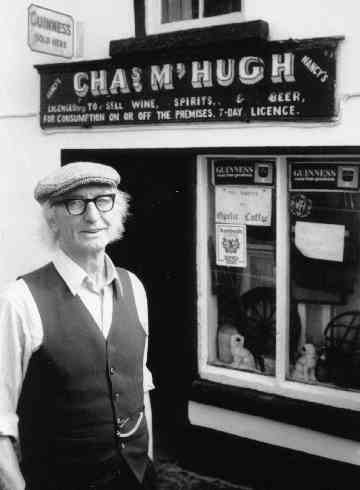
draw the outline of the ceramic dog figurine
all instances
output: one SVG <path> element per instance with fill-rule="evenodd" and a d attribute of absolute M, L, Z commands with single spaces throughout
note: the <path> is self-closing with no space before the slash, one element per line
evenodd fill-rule
<path fill-rule="evenodd" d="M 230 336 L 230 347 L 233 360 L 231 364 L 233 367 L 247 369 L 256 370 L 256 365 L 255 360 L 253 355 L 249 350 L 244 347 L 245 340 L 243 335 L 239 334 L 235 334 Z"/>
<path fill-rule="evenodd" d="M 297 360 L 294 369 L 292 373 L 292 379 L 299 381 L 312 382 L 316 382 L 315 370 L 317 362 L 317 356 L 316 349 L 314 345 L 310 343 L 307 343 L 302 347 L 300 356 Z"/>

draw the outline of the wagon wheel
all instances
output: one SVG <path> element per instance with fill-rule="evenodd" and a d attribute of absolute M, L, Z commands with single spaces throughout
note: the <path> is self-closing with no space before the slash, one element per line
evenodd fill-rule
<path fill-rule="evenodd" d="M 360 347 L 360 311 L 356 310 L 346 312 L 342 313 L 333 318 L 328 324 L 324 331 L 325 345 L 331 348 L 340 348 L 346 353 L 351 354 L 355 349 Z"/>
<path fill-rule="evenodd" d="M 263 356 L 267 355 L 275 359 L 276 320 L 275 291 L 273 288 L 261 287 L 257 287 L 244 294 L 241 298 L 241 304 L 242 314 L 244 318 L 244 333 L 247 344 L 249 348 L 260 361 L 261 366 L 263 370 Z"/>
<path fill-rule="evenodd" d="M 274 288 L 268 287 L 256 287 L 242 295 L 241 302 L 242 330 L 246 340 L 246 344 L 258 360 L 263 371 L 264 365 L 263 356 L 275 359 L 276 345 L 276 292 Z M 290 359 L 293 358 L 297 349 L 301 328 L 300 319 L 297 310 L 296 305 L 292 303 L 290 317 Z"/>
<path fill-rule="evenodd" d="M 324 343 L 323 352 L 317 365 L 316 372 L 317 376 L 320 381 L 330 381 L 342 386 L 353 385 L 359 386 L 360 380 L 359 370 L 360 368 L 360 311 L 356 310 L 352 310 L 338 315 L 329 322 L 324 331 Z"/>

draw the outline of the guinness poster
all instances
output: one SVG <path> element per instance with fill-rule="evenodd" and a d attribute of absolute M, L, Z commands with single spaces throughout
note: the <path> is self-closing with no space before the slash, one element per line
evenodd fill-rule
<path fill-rule="evenodd" d="M 337 163 L 331 162 L 328 163 L 324 161 L 320 163 L 313 161 L 302 163 L 295 162 L 290 165 L 290 190 L 358 190 L 359 186 L 359 165 L 353 162 L 341 162 Z"/>

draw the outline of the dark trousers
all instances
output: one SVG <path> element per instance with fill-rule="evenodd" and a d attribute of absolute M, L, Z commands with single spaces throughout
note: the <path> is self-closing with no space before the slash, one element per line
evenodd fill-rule
<path fill-rule="evenodd" d="M 139 482 L 127 465 L 123 464 L 121 468 L 106 481 L 98 482 L 94 482 L 89 486 L 79 489 L 80 490 L 153 490 L 157 489 L 156 480 L 156 475 L 153 463 L 149 461 L 144 477 L 143 481 Z"/>
<path fill-rule="evenodd" d="M 85 483 L 76 483 L 70 480 L 65 483 L 61 483 L 57 478 L 53 479 L 49 477 L 42 481 L 37 480 L 26 484 L 26 490 L 156 490 L 157 486 L 156 481 L 156 473 L 152 462 L 149 458 L 143 481 L 139 482 L 126 463 L 123 461 L 115 468 L 105 474 L 100 478 L 88 481 Z"/>

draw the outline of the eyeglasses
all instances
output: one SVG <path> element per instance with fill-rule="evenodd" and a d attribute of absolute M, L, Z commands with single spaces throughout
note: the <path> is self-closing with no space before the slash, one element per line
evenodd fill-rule
<path fill-rule="evenodd" d="M 70 198 L 55 202 L 54 205 L 60 204 L 64 204 L 67 210 L 70 215 L 81 215 L 85 213 L 87 207 L 90 202 L 94 202 L 95 205 L 98 211 L 103 213 L 108 212 L 112 210 L 114 206 L 115 194 L 106 194 L 104 195 L 99 195 L 91 199 L 81 198 Z"/>

